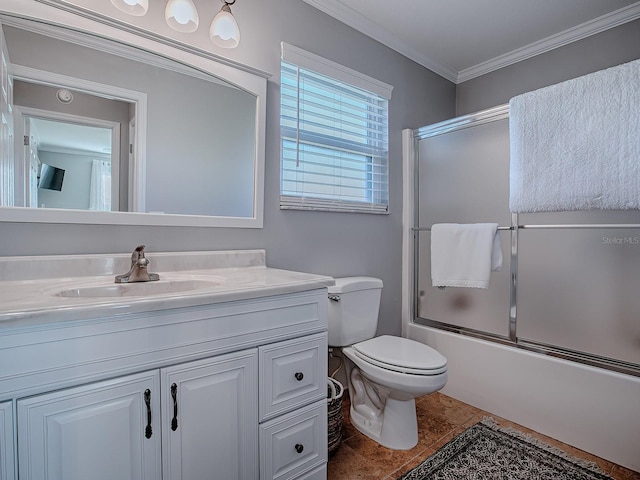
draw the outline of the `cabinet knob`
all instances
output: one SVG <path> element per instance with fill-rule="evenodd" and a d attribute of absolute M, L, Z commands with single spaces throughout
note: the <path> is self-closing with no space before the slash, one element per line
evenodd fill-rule
<path fill-rule="evenodd" d="M 302 453 L 304 449 L 304 446 L 301 444 L 296 444 L 295 447 L 296 452 L 298 453 Z"/>
<path fill-rule="evenodd" d="M 295 377 L 297 381 L 301 381 L 304 377 L 303 373 L 301 372 L 296 372 L 295 375 Z"/>

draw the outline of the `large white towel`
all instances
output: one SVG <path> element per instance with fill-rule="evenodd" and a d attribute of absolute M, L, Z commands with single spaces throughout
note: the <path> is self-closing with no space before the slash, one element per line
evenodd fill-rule
<path fill-rule="evenodd" d="M 516 212 L 566 211 L 604 209 L 640 209 L 640 60 L 628 63 L 590 74 L 512 98 L 510 102 L 510 211 Z"/>
<path fill-rule="evenodd" d="M 451 223 L 433 224 L 431 231 L 431 273 L 433 286 L 444 287 L 448 286 L 457 287 L 488 288 L 490 281 L 490 272 L 500 270 L 502 266 L 502 255 L 500 238 L 497 232 L 498 223 L 455 224 Z"/>

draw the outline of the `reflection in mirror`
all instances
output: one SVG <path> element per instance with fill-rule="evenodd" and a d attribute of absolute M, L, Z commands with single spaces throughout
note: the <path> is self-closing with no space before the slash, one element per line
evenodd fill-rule
<path fill-rule="evenodd" d="M 161 213 L 166 218 L 180 215 L 255 219 L 261 210 L 256 198 L 263 188 L 258 183 L 260 130 L 257 123 L 261 115 L 257 94 L 223 81 L 199 68 L 191 68 L 183 62 L 174 62 L 160 56 L 96 38 L 85 39 L 76 32 L 71 33 L 12 17 L 1 17 L 8 69 L 12 81 L 13 117 L 16 144 L 13 176 L 12 195 L 3 196 L 1 205 L 39 208 L 102 210 Z M 61 191 L 37 188 L 43 164 L 65 170 Z M 50 129 L 73 124 L 75 140 L 54 132 L 57 142 L 51 140 Z M 105 134 L 106 145 L 86 146 L 90 134 L 100 130 Z M 160 219 L 136 222 L 113 217 L 117 223 L 164 224 Z M 182 224 L 180 219 L 172 218 L 167 224 Z M 22 147 L 24 136 L 30 145 Z"/>
<path fill-rule="evenodd" d="M 211 81 L 195 71 L 190 75 L 160 68 L 7 26 L 4 30 L 10 61 L 15 64 L 85 80 L 104 83 L 146 93 L 148 113 L 145 210 L 166 213 L 247 217 L 252 215 L 255 99 L 239 89 Z M 14 95 L 14 106 L 45 109 L 56 99 L 55 93 L 60 87 L 71 88 L 67 85 L 49 86 L 51 100 L 40 98 L 45 95 Z M 75 94 L 73 103 L 59 105 L 58 110 L 67 113 L 77 110 L 78 101 Z M 127 137 L 129 118 L 125 118 L 120 127 L 121 137 Z M 97 112 L 86 116 L 96 117 Z M 69 203 L 64 208 L 73 208 Z"/>
<path fill-rule="evenodd" d="M 121 204 L 119 196 L 120 146 L 120 125 L 128 122 L 131 104 L 109 100 L 44 85 L 15 80 L 13 84 L 15 124 L 24 129 L 22 157 L 19 150 L 16 156 L 24 167 L 18 170 L 14 180 L 16 193 L 15 206 L 111 211 L 127 207 L 127 199 L 125 194 Z M 40 173 L 44 164 L 64 170 L 66 174 L 64 187 L 54 193 L 47 188 L 43 188 Z M 121 144 L 128 144 L 126 136 Z M 122 180 L 126 187 L 126 176 Z M 117 180 L 111 184 L 111 177 Z"/>
<path fill-rule="evenodd" d="M 26 147 L 35 154 L 30 154 L 30 171 L 37 172 L 37 189 L 34 193 L 35 199 L 30 194 L 28 206 L 110 211 L 112 202 L 111 180 L 112 176 L 111 139 L 111 130 L 103 128 L 32 117 L 25 117 L 25 130 L 31 139 L 31 145 Z M 31 186 L 34 182 L 31 177 L 27 183 Z"/>

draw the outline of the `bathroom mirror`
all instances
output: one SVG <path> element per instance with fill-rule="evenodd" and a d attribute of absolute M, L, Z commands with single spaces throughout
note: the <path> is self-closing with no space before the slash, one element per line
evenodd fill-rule
<path fill-rule="evenodd" d="M 113 22 L 33 1 L 7 0 L 0 9 L 0 17 L 5 37 L 4 48 L 9 60 L 7 67 L 16 88 L 13 93 L 14 167 L 11 175 L 15 183 L 9 186 L 5 177 L 4 191 L 13 189 L 13 198 L 3 199 L 0 209 L 0 221 L 24 222 L 197 226 L 262 228 L 266 74 L 176 42 L 129 28 L 119 29 Z M 52 155 L 42 147 L 41 159 L 29 164 L 29 148 L 22 145 L 30 124 L 27 119 L 67 121 L 71 124 L 84 124 L 85 118 L 115 132 L 94 154 L 86 153 L 82 169 L 73 154 L 82 148 L 72 145 L 57 145 Z M 91 161 L 111 166 L 109 202 L 97 208 L 89 206 L 89 190 L 93 189 Z M 42 164 L 66 170 L 61 191 L 39 189 L 38 182 Z M 73 188 L 74 198 L 83 197 L 83 203 L 65 203 L 61 198 Z M 109 117 L 107 110 L 119 111 Z M 40 201 L 34 191 L 42 193 Z M 62 134 L 56 140 L 62 144 Z"/>

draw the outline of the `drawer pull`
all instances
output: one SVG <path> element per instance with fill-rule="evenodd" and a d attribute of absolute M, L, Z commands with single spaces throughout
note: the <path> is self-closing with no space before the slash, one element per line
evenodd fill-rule
<path fill-rule="evenodd" d="M 304 377 L 304 374 L 301 372 L 296 372 L 295 375 L 296 380 L 298 381 L 302 381 Z"/>
<path fill-rule="evenodd" d="M 151 422 L 152 424 L 151 407 L 151 391 L 147 388 L 144 393 L 144 400 L 146 405 L 147 411 L 147 425 L 145 429 L 145 436 L 148 440 L 152 435 L 152 429 Z"/>
<path fill-rule="evenodd" d="M 174 382 L 171 386 L 171 395 L 173 402 L 173 418 L 171 422 L 171 429 L 172 431 L 176 431 L 178 427 L 178 422 L 177 417 L 178 413 L 177 396 L 177 386 Z"/>
<path fill-rule="evenodd" d="M 304 446 L 301 444 L 296 444 L 295 447 L 296 452 L 298 453 L 302 453 L 304 449 Z"/>

